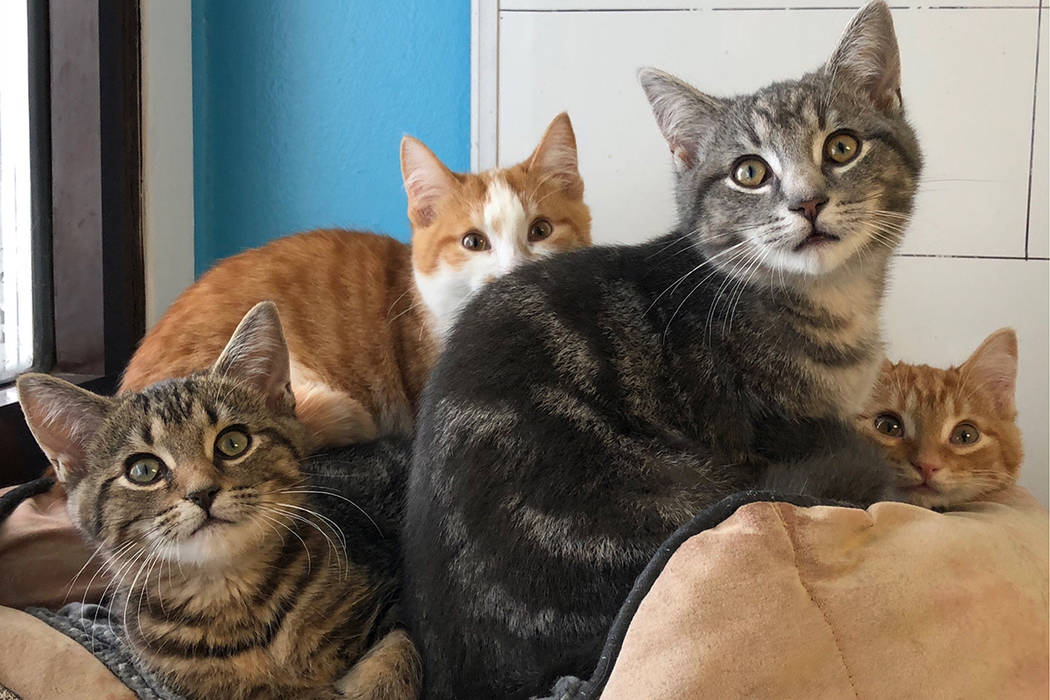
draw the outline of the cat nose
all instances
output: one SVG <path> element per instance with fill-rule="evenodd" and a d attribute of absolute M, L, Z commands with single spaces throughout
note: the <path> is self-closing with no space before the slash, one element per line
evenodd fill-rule
<path fill-rule="evenodd" d="M 817 196 L 805 200 L 790 209 L 800 214 L 810 222 L 814 222 L 818 215 L 820 210 L 827 204 L 829 198 L 821 196 Z"/>
<path fill-rule="evenodd" d="M 215 496 L 220 489 L 218 485 L 210 485 L 191 492 L 186 495 L 186 499 L 194 503 L 203 509 L 207 513 L 214 500 Z"/>
<path fill-rule="evenodd" d="M 941 469 L 941 465 L 926 461 L 922 461 L 920 462 L 911 462 L 912 466 L 926 479 L 928 479 L 935 473 Z"/>

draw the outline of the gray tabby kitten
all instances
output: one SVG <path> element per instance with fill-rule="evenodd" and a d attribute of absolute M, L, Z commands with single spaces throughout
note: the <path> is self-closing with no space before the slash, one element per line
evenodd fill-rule
<path fill-rule="evenodd" d="M 496 282 L 465 309 L 424 392 L 407 492 L 404 566 L 408 619 L 423 656 L 427 698 L 525 697 L 544 692 L 559 675 L 587 676 L 595 665 L 607 627 L 638 574 L 666 537 L 704 507 L 739 489 L 772 488 L 864 505 L 888 493 L 887 464 L 849 425 L 870 391 L 881 361 L 879 313 L 888 261 L 908 220 L 921 164 L 919 147 L 902 111 L 898 49 L 888 6 L 877 1 L 858 12 L 828 63 L 812 73 L 735 98 L 708 97 L 666 73 L 644 69 L 639 77 L 675 159 L 679 224 L 676 232 L 640 246 L 585 249 L 525 267 Z"/>
<path fill-rule="evenodd" d="M 70 518 L 105 559 L 116 581 L 112 609 L 121 619 L 131 647 L 172 689 L 189 698 L 413 698 L 418 695 L 419 660 L 407 633 L 388 624 L 397 589 L 397 550 L 380 544 L 385 526 L 387 542 L 394 542 L 395 519 L 378 506 L 374 519 L 344 499 L 324 514 L 307 497 L 330 490 L 306 480 L 300 465 L 306 434 L 295 415 L 289 380 L 289 355 L 275 305 L 264 301 L 247 313 L 212 369 L 109 399 L 46 375 L 24 374 L 18 381 L 19 397 L 30 428 L 67 489 Z M 384 483 L 374 474 L 364 475 L 372 484 Z"/>

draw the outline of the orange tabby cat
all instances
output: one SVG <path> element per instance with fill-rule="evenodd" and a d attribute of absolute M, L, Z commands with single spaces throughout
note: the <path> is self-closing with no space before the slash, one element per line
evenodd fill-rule
<path fill-rule="evenodd" d="M 406 136 L 401 143 L 401 163 L 412 231 L 412 248 L 384 235 L 338 230 L 322 230 L 286 237 L 220 262 L 183 293 L 144 339 L 126 369 L 120 391 L 137 391 L 162 379 L 184 376 L 212 365 L 245 312 L 262 300 L 274 300 L 279 308 L 291 355 L 291 381 L 299 416 L 310 432 L 312 446 L 344 444 L 412 430 L 415 403 L 446 332 L 466 299 L 488 281 L 524 261 L 590 244 L 590 211 L 583 201 L 583 183 L 578 171 L 575 136 L 567 114 L 554 118 L 531 157 L 513 167 L 474 174 L 453 174 L 420 141 Z"/>
<path fill-rule="evenodd" d="M 991 334 L 961 366 L 942 369 L 919 365 L 885 363 L 866 410 L 858 419 L 861 429 L 884 447 L 896 470 L 897 482 L 904 500 L 925 507 L 945 507 L 979 499 L 1016 482 L 1023 454 L 1021 435 L 1016 423 L 1015 390 L 1017 363 L 1017 341 L 1013 329 L 1001 329 Z"/>

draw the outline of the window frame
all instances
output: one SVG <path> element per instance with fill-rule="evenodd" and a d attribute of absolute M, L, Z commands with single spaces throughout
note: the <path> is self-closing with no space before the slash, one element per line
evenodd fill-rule
<path fill-rule="evenodd" d="M 141 8 L 139 0 L 26 0 L 29 12 L 30 132 L 34 290 L 34 371 L 49 372 L 96 392 L 112 393 L 145 328 L 145 296 L 142 224 Z M 0 449 L 7 458 L 0 474 L 0 487 L 38 477 L 47 463 L 25 424 L 12 383 L 0 387 Z"/>

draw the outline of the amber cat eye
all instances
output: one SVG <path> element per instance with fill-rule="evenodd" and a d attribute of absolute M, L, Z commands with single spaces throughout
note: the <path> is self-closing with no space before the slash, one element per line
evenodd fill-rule
<path fill-rule="evenodd" d="M 156 456 L 145 454 L 133 455 L 126 461 L 125 474 L 129 481 L 138 485 L 149 485 L 158 481 L 166 471 L 165 465 Z"/>
<path fill-rule="evenodd" d="M 890 413 L 884 413 L 876 417 L 874 421 L 874 427 L 879 432 L 892 437 L 903 437 L 904 433 L 904 427 L 902 421 L 896 414 Z"/>
<path fill-rule="evenodd" d="M 980 433 L 974 425 L 964 422 L 956 426 L 953 430 L 949 439 L 952 444 L 963 445 L 973 444 L 980 439 Z"/>
<path fill-rule="evenodd" d="M 845 164 L 851 161 L 859 154 L 861 145 L 860 141 L 852 132 L 841 130 L 830 135 L 825 141 L 824 152 L 825 159 L 837 165 Z"/>
<path fill-rule="evenodd" d="M 221 458 L 232 459 L 240 456 L 245 453 L 250 445 L 251 440 L 249 435 L 242 428 L 228 428 L 221 433 L 216 439 L 215 444 L 215 451 Z"/>
<path fill-rule="evenodd" d="M 737 161 L 734 165 L 731 172 L 732 179 L 738 184 L 747 188 L 756 188 L 765 183 L 769 176 L 769 169 L 766 163 L 760 158 L 756 156 L 745 156 Z"/>
<path fill-rule="evenodd" d="M 463 247 L 472 251 L 480 251 L 487 250 L 491 247 L 488 240 L 483 233 L 475 231 L 471 231 L 464 236 L 461 242 Z"/>
<path fill-rule="evenodd" d="M 537 241 L 542 240 L 550 236 L 553 231 L 553 226 L 549 220 L 541 217 L 533 221 L 529 228 L 528 237 L 529 241 Z"/>

